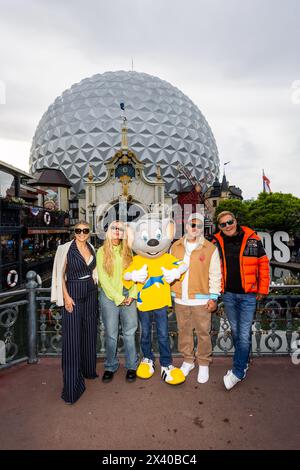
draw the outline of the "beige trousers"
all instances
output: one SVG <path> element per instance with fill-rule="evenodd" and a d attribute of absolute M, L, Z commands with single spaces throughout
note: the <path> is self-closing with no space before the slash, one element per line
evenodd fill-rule
<path fill-rule="evenodd" d="M 177 304 L 175 302 L 175 311 L 177 320 L 178 334 L 178 349 L 183 354 L 184 362 L 193 363 L 196 356 L 196 359 L 199 365 L 209 365 L 212 361 L 212 346 L 210 334 L 211 326 L 211 312 L 208 311 L 205 305 L 201 306 L 188 306 Z M 194 329 L 197 337 L 197 349 L 195 354 L 194 345 L 194 338 L 193 331 Z"/>

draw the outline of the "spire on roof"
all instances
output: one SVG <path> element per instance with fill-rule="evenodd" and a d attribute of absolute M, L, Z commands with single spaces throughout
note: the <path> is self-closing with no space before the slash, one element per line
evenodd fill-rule
<path fill-rule="evenodd" d="M 221 186 L 221 190 L 224 191 L 228 191 L 228 183 L 226 179 L 225 171 L 224 170 L 223 177 Z"/>
<path fill-rule="evenodd" d="M 121 147 L 122 150 L 128 150 L 128 146 L 127 127 L 127 119 L 125 113 L 125 102 L 121 102 L 120 105 L 120 107 L 123 112 L 122 118 L 123 122 L 122 130 Z"/>

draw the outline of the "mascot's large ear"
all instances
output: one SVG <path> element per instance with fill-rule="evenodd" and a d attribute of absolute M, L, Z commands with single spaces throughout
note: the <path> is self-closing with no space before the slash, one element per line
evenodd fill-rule
<path fill-rule="evenodd" d="M 128 223 L 126 232 L 127 238 L 127 242 L 130 249 L 132 249 L 133 244 L 135 236 L 136 223 L 132 222 L 130 223 Z"/>
<path fill-rule="evenodd" d="M 176 228 L 175 223 L 172 219 L 168 218 L 164 219 L 163 218 L 162 223 L 163 227 L 164 235 L 166 235 L 168 239 L 173 240 L 175 235 Z"/>

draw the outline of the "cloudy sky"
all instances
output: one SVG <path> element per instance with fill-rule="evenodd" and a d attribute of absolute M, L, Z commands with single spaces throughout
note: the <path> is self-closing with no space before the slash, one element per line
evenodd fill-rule
<path fill-rule="evenodd" d="M 299 54 L 300 34 L 300 0 L 165 0 L 67 0 L 63 3 L 57 0 L 0 0 L 0 159 L 28 171 L 29 152 L 34 131 L 42 115 L 55 98 L 74 83 L 94 74 L 112 70 L 130 70 L 133 57 L 134 70 L 158 76 L 177 87 L 192 99 L 201 110 L 212 128 L 218 146 L 221 163 L 231 160 L 225 172 L 230 183 L 241 187 L 245 198 L 256 197 L 262 186 L 262 168 L 271 181 L 272 191 L 291 192 L 300 197 L 299 173 L 300 165 L 300 70 Z"/>

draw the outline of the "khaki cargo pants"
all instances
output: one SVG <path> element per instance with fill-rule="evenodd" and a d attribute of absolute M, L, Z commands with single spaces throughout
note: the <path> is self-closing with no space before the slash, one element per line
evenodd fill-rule
<path fill-rule="evenodd" d="M 209 365 L 212 361 L 212 347 L 210 334 L 211 328 L 211 312 L 208 311 L 205 305 L 197 306 L 188 306 L 177 304 L 175 302 L 175 311 L 177 320 L 178 334 L 178 349 L 183 354 L 184 362 L 191 363 L 195 362 L 195 356 L 199 365 Z M 194 347 L 194 338 L 193 331 L 194 329 L 197 337 L 197 349 L 195 354 Z"/>

